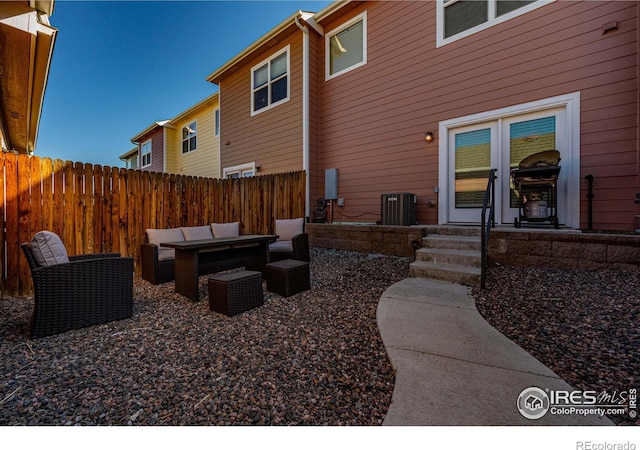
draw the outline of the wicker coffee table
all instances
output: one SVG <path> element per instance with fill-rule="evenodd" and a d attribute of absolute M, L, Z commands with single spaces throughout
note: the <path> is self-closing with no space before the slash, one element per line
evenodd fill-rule
<path fill-rule="evenodd" d="M 211 275 L 208 280 L 209 300 L 210 309 L 214 311 L 228 316 L 232 316 L 249 310 L 264 304 L 264 300 L 262 288 L 262 277 L 261 272 L 244 270 L 223 274 Z"/>
<path fill-rule="evenodd" d="M 274 292 L 284 297 L 288 297 L 310 289 L 310 264 L 307 262 L 289 259 L 265 264 L 265 277 L 268 291 Z"/>

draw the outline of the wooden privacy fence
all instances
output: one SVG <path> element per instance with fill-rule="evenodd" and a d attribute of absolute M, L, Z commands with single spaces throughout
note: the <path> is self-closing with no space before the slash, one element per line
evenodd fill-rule
<path fill-rule="evenodd" d="M 305 171 L 235 179 L 217 179 L 151 172 L 4 153 L 0 158 L 0 217 L 3 221 L 0 233 L 1 286 L 3 295 L 24 295 L 31 290 L 29 269 L 19 247 L 22 242 L 30 241 L 35 233 L 42 230 L 50 230 L 60 236 L 70 254 L 115 252 L 134 257 L 136 274 L 140 274 L 140 245 L 144 242 L 146 229 L 206 225 L 215 222 L 240 222 L 240 234 L 266 234 L 274 231 L 274 219 L 305 217 Z"/>

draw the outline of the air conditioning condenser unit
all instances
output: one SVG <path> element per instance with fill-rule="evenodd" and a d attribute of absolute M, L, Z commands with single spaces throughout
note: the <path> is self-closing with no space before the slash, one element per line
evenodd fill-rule
<path fill-rule="evenodd" d="M 415 194 L 403 192 L 405 193 L 385 193 L 381 195 L 381 225 L 392 225 L 407 226 L 416 224 L 415 207 L 417 200 Z"/>

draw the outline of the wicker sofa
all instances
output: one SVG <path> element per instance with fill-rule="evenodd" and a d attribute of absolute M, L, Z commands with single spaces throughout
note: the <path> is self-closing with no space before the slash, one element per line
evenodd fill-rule
<path fill-rule="evenodd" d="M 71 256 L 66 256 L 66 250 L 61 251 L 63 259 L 43 261 L 34 237 L 33 241 L 21 245 L 32 275 L 34 291 L 34 310 L 31 322 L 30 335 L 32 339 L 39 338 L 81 328 L 131 317 L 133 312 L 133 257 L 120 257 L 119 253 L 90 254 Z M 35 236 L 42 237 L 42 231 Z M 60 240 L 59 245 L 64 248 Z"/>
<path fill-rule="evenodd" d="M 158 245 L 163 242 L 176 242 L 184 240 L 210 239 L 214 237 L 229 237 L 238 235 L 238 222 L 223 224 L 213 224 L 209 226 L 187 227 L 163 229 L 146 229 L 146 242 L 141 245 L 142 278 L 152 284 L 160 284 L 175 280 L 175 250 Z M 223 249 L 213 252 L 201 261 L 199 265 L 199 275 L 209 274 L 244 266 L 244 260 L 233 253 Z"/>

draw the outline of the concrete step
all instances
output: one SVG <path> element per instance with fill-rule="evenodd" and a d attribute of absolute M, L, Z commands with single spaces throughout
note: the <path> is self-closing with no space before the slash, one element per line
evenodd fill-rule
<path fill-rule="evenodd" d="M 439 235 L 462 236 L 480 236 L 480 225 L 475 225 L 432 225 L 426 227 L 426 231 L 427 235 Z"/>
<path fill-rule="evenodd" d="M 456 250 L 467 250 L 480 251 L 481 247 L 481 240 L 480 236 L 472 236 L 458 235 L 454 236 L 450 235 L 428 235 L 422 239 L 423 247 L 430 248 Z"/>
<path fill-rule="evenodd" d="M 428 278 L 458 283 L 469 286 L 477 286 L 480 282 L 480 268 L 464 266 L 455 264 L 437 263 L 422 261 L 416 261 L 410 264 L 410 276 L 416 278 Z"/>
<path fill-rule="evenodd" d="M 481 264 L 481 252 L 472 250 L 459 250 L 430 248 L 421 248 L 416 251 L 416 260 L 435 263 L 440 263 L 461 265 L 480 268 Z"/>

